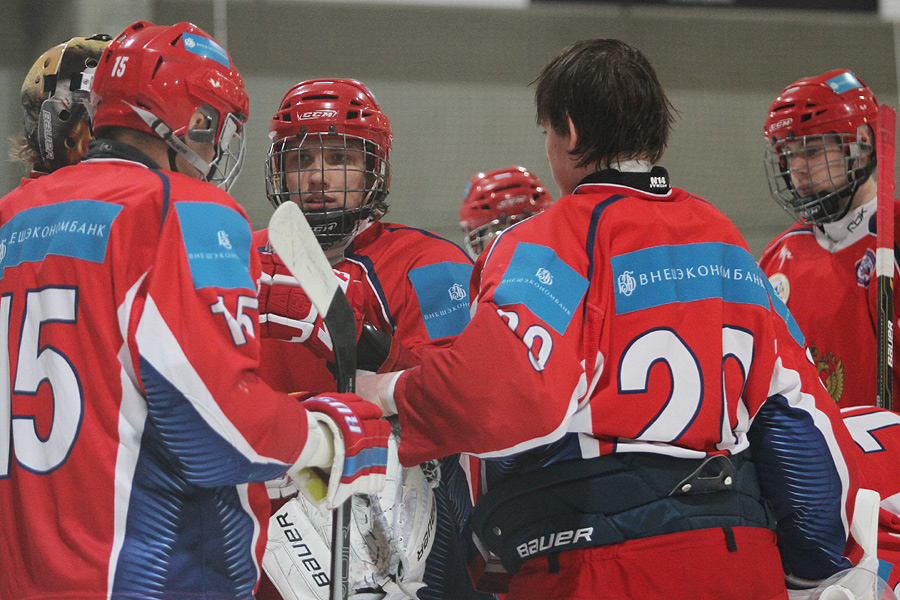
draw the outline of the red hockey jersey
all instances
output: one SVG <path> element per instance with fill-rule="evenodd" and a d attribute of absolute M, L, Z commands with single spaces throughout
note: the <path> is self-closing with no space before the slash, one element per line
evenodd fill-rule
<path fill-rule="evenodd" d="M 202 181 L 121 158 L 88 158 L 83 162 L 29 182 L 0 200 L 0 321 L 5 341 L 0 386 L 0 599 L 210 598 L 251 600 L 260 569 L 270 502 L 261 482 L 281 475 L 298 459 L 307 439 L 307 413 L 296 401 L 262 383 L 254 372 L 258 359 L 256 283 L 260 274 L 259 259 L 251 247 L 251 228 L 245 213 L 226 193 Z"/>
<path fill-rule="evenodd" d="M 334 268 L 353 288 L 348 294 L 363 320 L 394 337 L 394 347 L 409 350 L 415 358 L 431 349 L 447 346 L 465 326 L 469 318 L 468 288 L 472 267 L 470 258 L 460 247 L 430 232 L 400 225 L 375 222 L 359 234 Z M 317 355 L 305 344 L 263 337 L 260 375 L 277 389 L 291 392 L 296 390 L 331 391 L 335 388 L 334 377 L 326 367 L 327 359 Z M 267 230 L 259 230 L 254 235 L 253 245 L 261 252 L 269 252 Z M 263 273 L 262 285 L 271 285 L 272 273 Z M 323 327 L 320 317 L 316 326 Z"/>
<path fill-rule="evenodd" d="M 876 232 L 875 227 L 875 201 L 854 210 L 839 223 L 828 225 L 845 237 L 839 242 L 832 241 L 812 224 L 798 223 L 772 241 L 761 255 L 760 264 L 776 291 L 794 315 L 815 358 L 818 371 L 830 394 L 841 407 L 876 404 L 876 355 L 877 289 L 875 273 Z M 895 349 L 893 375 L 894 398 L 900 392 L 900 363 Z M 895 257 L 894 292 L 895 312 L 900 304 L 900 288 Z M 895 230 L 900 234 L 900 203 L 894 202 Z M 894 318 L 894 340 L 899 339 L 900 330 Z"/>
<path fill-rule="evenodd" d="M 405 465 L 450 453 L 467 452 L 491 459 L 548 449 L 538 463 L 592 458 L 613 453 L 641 452 L 696 459 L 717 453 L 736 454 L 746 450 L 755 434 L 753 458 L 779 519 L 796 532 L 782 549 L 790 564 L 813 562 L 824 553 L 837 565 L 847 534 L 847 512 L 855 495 L 855 466 L 841 453 L 851 442 L 837 412 L 806 356 L 798 326 L 772 290 L 734 225 L 710 204 L 680 189 L 666 187 L 666 177 L 647 176 L 641 189 L 611 182 L 627 176 L 602 171 L 542 213 L 507 230 L 494 241 L 481 271 L 473 274 L 474 311 L 471 322 L 449 350 L 424 356 L 422 365 L 403 372 L 396 381 L 394 395 L 403 433 L 399 456 Z M 796 465 L 796 477 L 787 476 L 783 464 Z"/>

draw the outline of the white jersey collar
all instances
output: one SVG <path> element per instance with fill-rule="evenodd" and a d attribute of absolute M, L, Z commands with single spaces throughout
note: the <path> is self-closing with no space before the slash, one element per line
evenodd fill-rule
<path fill-rule="evenodd" d="M 814 228 L 815 238 L 822 247 L 830 252 L 835 252 L 852 245 L 861 239 L 869 233 L 869 220 L 874 216 L 876 211 L 877 202 L 874 198 L 868 202 L 852 210 L 839 221 L 824 224 L 820 227 Z"/>

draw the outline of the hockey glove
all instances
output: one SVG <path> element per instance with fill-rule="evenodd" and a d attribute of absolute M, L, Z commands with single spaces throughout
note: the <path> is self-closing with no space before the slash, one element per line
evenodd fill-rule
<path fill-rule="evenodd" d="M 317 356 L 333 361 L 333 343 L 321 316 L 312 304 L 297 280 L 293 277 L 277 255 L 272 253 L 261 253 L 262 273 L 258 297 L 261 337 L 265 337 L 306 344 Z M 365 299 L 365 291 L 361 282 L 353 283 L 347 273 L 335 270 L 336 275 L 341 283 L 341 287 L 350 302 L 356 316 L 358 339 L 361 332 Z"/>
<path fill-rule="evenodd" d="M 380 492 L 384 488 L 388 461 L 388 439 L 391 433 L 390 422 L 381 419 L 381 410 L 375 405 L 365 401 L 354 394 L 332 394 L 312 397 L 302 403 L 321 426 L 333 443 L 334 457 L 328 474 L 317 468 L 305 468 L 297 472 L 288 472 L 301 493 L 322 512 L 337 507 L 353 494 L 372 494 Z"/>

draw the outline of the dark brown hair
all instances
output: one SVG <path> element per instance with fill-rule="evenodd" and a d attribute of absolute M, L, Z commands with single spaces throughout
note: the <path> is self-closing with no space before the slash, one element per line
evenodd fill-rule
<path fill-rule="evenodd" d="M 535 98 L 538 124 L 547 124 L 556 134 L 569 136 L 568 117 L 572 119 L 578 138 L 572 154 L 578 158 L 577 167 L 593 166 L 604 167 L 617 159 L 624 160 L 640 158 L 656 163 L 664 152 L 674 118 L 674 109 L 668 99 L 649 60 L 638 50 L 617 39 L 595 39 L 575 42 L 549 63 L 535 80 L 536 88 Z"/>

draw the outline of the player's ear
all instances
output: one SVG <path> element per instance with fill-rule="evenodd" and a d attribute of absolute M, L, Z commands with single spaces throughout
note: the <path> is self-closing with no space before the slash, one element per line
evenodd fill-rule
<path fill-rule="evenodd" d="M 188 129 L 188 138 L 193 141 L 201 143 L 213 143 L 215 135 L 215 120 L 211 117 L 209 113 L 201 108 L 195 111 L 190 118 Z"/>
<path fill-rule="evenodd" d="M 570 116 L 567 115 L 567 120 L 569 132 L 568 144 L 567 149 L 570 153 L 574 152 L 578 142 L 578 134 L 575 126 Z"/>
<path fill-rule="evenodd" d="M 857 126 L 857 142 L 859 146 L 860 156 L 860 163 L 862 167 L 868 164 L 870 159 L 874 153 L 874 148 L 875 144 L 873 131 L 870 125 L 865 123 Z"/>

